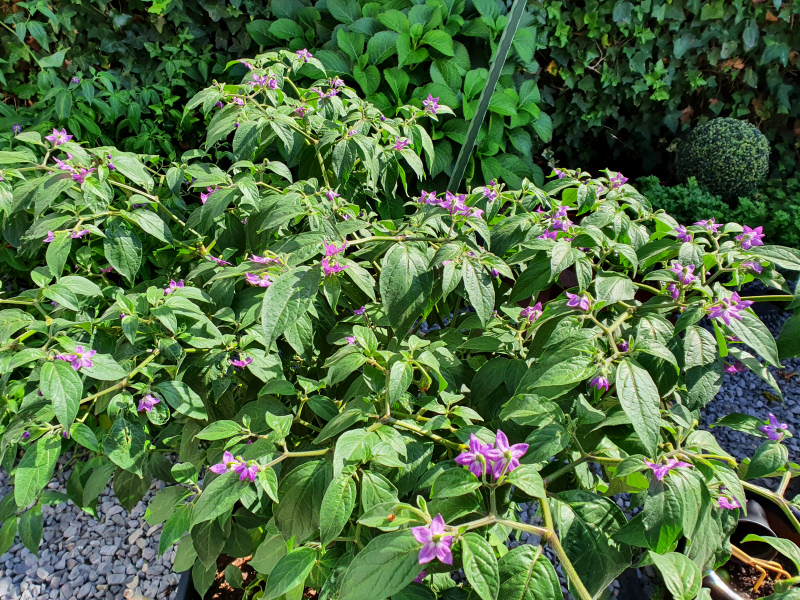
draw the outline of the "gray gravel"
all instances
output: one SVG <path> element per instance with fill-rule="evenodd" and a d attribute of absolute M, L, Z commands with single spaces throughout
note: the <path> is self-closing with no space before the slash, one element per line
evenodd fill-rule
<path fill-rule="evenodd" d="M 38 558 L 17 541 L 6 554 L 0 556 L 0 600 L 80 600 L 93 599 L 119 600 L 123 598 L 161 600 L 174 598 L 180 575 L 172 573 L 174 547 L 157 558 L 161 526 L 149 527 L 143 518 L 147 504 L 155 491 L 165 486 L 162 482 L 155 482 L 145 497 L 129 514 L 117 501 L 109 486 L 99 498 L 98 506 L 99 522 L 70 502 L 55 507 L 43 506 L 44 532 Z M 61 473 L 47 488 L 64 492 L 70 470 Z M 0 468 L 0 497 L 13 490 L 4 471 Z"/>

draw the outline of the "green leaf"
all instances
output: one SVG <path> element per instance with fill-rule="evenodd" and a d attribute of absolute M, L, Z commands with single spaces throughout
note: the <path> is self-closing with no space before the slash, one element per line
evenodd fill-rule
<path fill-rule="evenodd" d="M 192 419 L 207 420 L 208 416 L 202 400 L 188 385 L 180 381 L 176 381 L 172 380 L 159 383 L 155 387 L 160 393 L 169 405 L 173 407 L 176 411 Z"/>
<path fill-rule="evenodd" d="M 597 596 L 621 573 L 631 564 L 631 554 L 628 546 L 614 541 L 612 536 L 628 522 L 619 507 L 611 500 L 583 490 L 570 490 L 559 494 L 550 500 L 560 539 L 565 552 L 583 583 L 593 597 Z"/>
<path fill-rule="evenodd" d="M 105 228 L 104 253 L 110 265 L 131 283 L 140 269 L 142 258 L 142 246 L 141 242 L 129 225 L 123 221 L 116 219 L 108 222 Z"/>
<path fill-rule="evenodd" d="M 103 449 L 110 460 L 120 468 L 135 474 L 141 478 L 145 455 L 146 436 L 141 424 L 128 422 L 125 418 L 118 416 L 108 433 L 103 441 Z"/>
<path fill-rule="evenodd" d="M 0 311 L 0 344 L 4 344 L 9 340 L 12 335 L 21 329 L 27 327 L 35 320 L 33 316 L 19 309 L 8 309 Z"/>
<path fill-rule="evenodd" d="M 793 562 L 798 570 L 800 570 L 800 548 L 791 540 L 786 538 L 772 537 L 764 537 L 754 534 L 748 534 L 741 542 L 755 541 L 765 543 L 769 545 Z"/>
<path fill-rule="evenodd" d="M 280 558 L 271 571 L 264 594 L 264 600 L 272 600 L 299 586 L 304 582 L 314 566 L 317 556 L 316 550 L 308 547 L 298 547 Z"/>
<path fill-rule="evenodd" d="M 173 236 L 166 223 L 155 213 L 149 210 L 141 209 L 137 209 L 131 215 L 136 224 L 143 229 L 146 233 L 155 237 L 161 241 L 168 244 L 172 244 L 173 240 Z"/>
<path fill-rule="evenodd" d="M 380 84 L 381 79 L 379 69 L 374 65 L 369 65 L 362 69 L 359 65 L 353 68 L 353 77 L 360 86 L 365 96 L 370 96 L 376 92 Z"/>
<path fill-rule="evenodd" d="M 742 317 L 742 320 L 732 319 L 730 325 L 725 326 L 736 336 L 752 348 L 768 362 L 774 366 L 781 367 L 778 355 L 778 351 L 774 337 L 758 317 L 747 311 L 742 311 L 738 314 Z"/>
<path fill-rule="evenodd" d="M 320 268 L 301 267 L 278 277 L 267 290 L 264 297 L 261 313 L 266 348 L 270 348 L 273 342 L 281 336 L 290 324 L 297 322 L 308 309 L 319 289 L 320 273 Z"/>
<path fill-rule="evenodd" d="M 433 289 L 433 274 L 428 268 L 428 261 L 418 246 L 402 243 L 398 243 L 391 248 L 384 257 L 380 277 L 380 292 L 390 325 L 399 339 L 405 338 L 414 322 L 420 317 L 428 304 Z"/>
<path fill-rule="evenodd" d="M 398 34 L 392 31 L 381 31 L 372 36 L 367 43 L 367 54 L 371 65 L 378 65 L 380 64 L 395 54 L 397 50 L 396 46 L 396 42 Z M 392 85 L 388 75 L 385 72 L 387 81 Z"/>
<path fill-rule="evenodd" d="M 623 358 L 618 367 L 616 377 L 616 386 L 621 405 L 626 414 L 630 419 L 634 429 L 652 457 L 656 457 L 660 428 L 660 396 L 658 390 L 649 373 L 631 358 Z"/>
<path fill-rule="evenodd" d="M 190 494 L 190 490 L 182 486 L 170 486 L 159 490 L 149 502 L 145 513 L 144 518 L 148 525 L 153 526 L 158 525 L 166 521 L 180 503 Z"/>
<path fill-rule="evenodd" d="M 788 457 L 788 449 L 778 441 L 767 440 L 757 448 L 747 468 L 746 479 L 755 479 L 767 476 L 773 474 L 786 464 Z"/>
<path fill-rule="evenodd" d="M 55 234 L 53 241 L 48 244 L 46 252 L 46 263 L 52 275 L 58 280 L 65 265 L 71 248 L 72 240 L 70 232 L 62 231 Z"/>
<path fill-rule="evenodd" d="M 415 540 L 411 531 L 407 530 L 380 535 L 374 538 L 355 557 L 342 578 L 342 584 L 339 600 L 381 600 L 393 596 L 413 581 L 424 568 L 417 562 L 421 545 Z"/>
<path fill-rule="evenodd" d="M 40 388 L 44 397 L 52 402 L 55 414 L 61 426 L 68 430 L 75 419 L 79 410 L 83 387 L 80 377 L 68 362 L 60 360 L 56 360 L 51 362 L 47 362 L 42 366 L 40 380 Z"/>
<path fill-rule="evenodd" d="M 361 500 L 363 511 L 366 512 L 376 505 L 398 500 L 398 493 L 396 487 L 387 479 L 383 475 L 368 470 L 363 472 L 361 484 Z"/>
<path fill-rule="evenodd" d="M 431 498 L 442 498 L 458 496 L 466 494 L 480 488 L 481 483 L 472 472 L 464 468 L 457 467 L 445 470 L 437 477 L 433 484 L 432 489 Z"/>
<path fill-rule="evenodd" d="M 790 316 L 784 324 L 778 337 L 776 342 L 779 355 L 780 358 L 790 358 L 800 356 L 800 316 Z M 2 336 L 0 333 L 0 341 L 2 341 Z M 0 327 L 3 325 L 0 321 Z"/>
<path fill-rule="evenodd" d="M 297 23 L 289 19 L 282 18 L 272 22 L 269 28 L 269 33 L 273 36 L 281 40 L 291 40 L 294 38 L 303 38 L 303 28 Z"/>
<path fill-rule="evenodd" d="M 631 278 L 615 273 L 599 272 L 595 281 L 595 290 L 598 301 L 603 301 L 610 305 L 620 301 L 632 300 L 635 292 Z"/>
<path fill-rule="evenodd" d="M 217 440 L 226 439 L 241 434 L 242 428 L 239 424 L 233 421 L 225 420 L 217 421 L 212 423 L 195 436 L 199 439 L 208 440 Z"/>
<path fill-rule="evenodd" d="M 28 448 L 16 469 L 13 489 L 16 505 L 21 508 L 25 508 L 35 500 L 39 493 L 49 482 L 52 477 L 57 460 L 60 454 L 61 446 L 60 435 L 52 434 L 41 438 Z"/>
<path fill-rule="evenodd" d="M 278 562 L 287 552 L 286 543 L 281 534 L 274 534 L 268 536 L 258 547 L 252 559 L 249 564 L 258 572 L 264 575 L 270 575 L 275 566 Z"/>
<path fill-rule="evenodd" d="M 526 544 L 514 548 L 499 560 L 499 577 L 501 582 L 498 597 L 504 600 L 562 600 L 563 596 L 557 574 L 552 565 L 542 553 L 541 548 Z"/>
<path fill-rule="evenodd" d="M 475 310 L 484 328 L 492 318 L 495 304 L 495 293 L 492 278 L 482 267 L 474 265 L 472 261 L 468 260 L 464 262 L 463 271 L 463 281 L 471 305 Z"/>
<path fill-rule="evenodd" d="M 42 505 L 37 503 L 19 517 L 18 526 L 18 531 L 20 540 L 27 549 L 32 553 L 38 557 L 38 549 L 42 538 L 44 523 L 42 511 Z"/>
<path fill-rule="evenodd" d="M 287 540 L 294 536 L 296 545 L 303 542 L 317 532 L 319 528 L 321 507 L 324 495 L 332 476 L 332 469 L 329 461 L 315 460 L 301 465 L 286 475 L 282 480 L 279 487 L 279 493 L 280 503 L 273 508 L 273 514 L 278 528 Z"/>
<path fill-rule="evenodd" d="M 38 65 L 43 68 L 54 68 L 61 67 L 64 61 L 65 55 L 66 55 L 65 51 L 59 51 L 51 55 L 37 60 Z"/>
<path fill-rule="evenodd" d="M 443 54 L 450 57 L 454 56 L 453 40 L 449 34 L 444 31 L 436 29 L 433 29 L 424 34 L 421 41 L 422 44 L 426 44 Z"/>
<path fill-rule="evenodd" d="M 160 556 L 184 535 L 189 529 L 192 513 L 192 504 L 184 504 L 167 519 L 162 529 L 159 541 L 158 554 Z"/>
<path fill-rule="evenodd" d="M 0 530 L 0 551 L 4 554 L 9 550 L 14 543 L 16 536 L 18 519 L 14 518 L 6 518 Z"/>
<path fill-rule="evenodd" d="M 533 462 L 540 462 L 548 460 L 566 447 L 569 442 L 569 433 L 561 425 L 554 423 L 550 423 L 536 430 L 529 435 L 525 442 L 529 444 L 527 455 L 527 459 Z"/>
<path fill-rule="evenodd" d="M 327 9 L 336 20 L 342 23 L 349 25 L 353 24 L 359 17 L 361 13 L 361 8 L 359 4 L 346 0 L 328 0 L 327 5 Z"/>
<path fill-rule="evenodd" d="M 210 520 L 194 525 L 191 530 L 192 545 L 202 565 L 207 568 L 213 568 L 216 572 L 216 561 L 224 546 L 225 538 L 220 526 L 216 520 Z"/>
<path fill-rule="evenodd" d="M 484 600 L 496 600 L 500 585 L 499 570 L 498 563 L 491 545 L 480 535 L 471 532 L 464 535 L 461 542 L 463 563 L 466 576 L 474 591 Z"/>
<path fill-rule="evenodd" d="M 196 502 L 192 516 L 193 525 L 214 519 L 232 509 L 250 483 L 248 480 L 241 481 L 238 474 L 233 472 L 226 472 L 215 479 L 205 487 Z"/>
<path fill-rule="evenodd" d="M 684 555 L 674 552 L 658 554 L 651 551 L 647 554 L 661 574 L 665 584 L 675 600 L 693 600 L 699 592 L 702 581 L 702 575 L 697 565 Z"/>
<path fill-rule="evenodd" d="M 357 493 L 356 485 L 351 475 L 347 474 L 335 478 L 329 485 L 322 502 L 320 517 L 321 542 L 324 547 L 334 541 L 341 533 L 350 517 L 355 506 Z"/>
<path fill-rule="evenodd" d="M 507 482 L 515 486 L 528 495 L 534 498 L 544 499 L 546 497 L 542 478 L 537 471 L 532 465 L 522 464 L 513 470 L 507 477 Z"/>

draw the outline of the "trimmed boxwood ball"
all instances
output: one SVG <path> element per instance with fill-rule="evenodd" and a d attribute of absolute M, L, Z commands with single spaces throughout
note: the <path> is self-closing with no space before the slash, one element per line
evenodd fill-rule
<path fill-rule="evenodd" d="M 717 118 L 695 128 L 679 146 L 676 164 L 678 175 L 683 181 L 693 176 L 699 184 L 713 193 L 729 199 L 752 194 L 767 174 L 770 149 L 768 140 L 757 128 L 748 122 L 730 118 Z"/>

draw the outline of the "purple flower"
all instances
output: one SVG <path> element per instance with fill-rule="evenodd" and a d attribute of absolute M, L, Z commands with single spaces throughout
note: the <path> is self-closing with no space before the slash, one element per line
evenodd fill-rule
<path fill-rule="evenodd" d="M 242 359 L 241 357 L 235 360 L 233 359 L 228 359 L 231 365 L 237 368 L 243 368 L 252 363 L 253 359 L 249 357 Z"/>
<path fill-rule="evenodd" d="M 325 256 L 329 257 L 345 251 L 347 244 L 346 240 L 341 247 L 336 247 L 335 243 L 329 244 L 323 241 L 324 251 Z"/>
<path fill-rule="evenodd" d="M 464 451 L 454 459 L 457 464 L 468 467 L 468 470 L 473 473 L 476 477 L 481 477 L 485 471 L 488 464 L 491 468 L 491 462 L 486 453 L 493 448 L 493 444 L 483 444 L 474 434 L 470 434 L 469 447 L 468 451 Z"/>
<path fill-rule="evenodd" d="M 578 295 L 565 292 L 568 298 L 567 307 L 578 308 L 586 313 L 590 310 L 591 304 L 588 296 L 584 292 Z"/>
<path fill-rule="evenodd" d="M 278 86 L 277 80 L 273 78 L 270 78 L 267 83 L 267 86 L 272 90 L 276 90 Z"/>
<path fill-rule="evenodd" d="M 340 197 L 340 194 L 332 190 L 325 191 L 325 195 L 328 200 L 332 202 L 336 197 Z"/>
<path fill-rule="evenodd" d="M 762 246 L 763 242 L 761 241 L 764 236 L 763 232 L 763 227 L 760 226 L 753 229 L 745 225 L 743 233 L 735 237 L 735 240 L 740 241 L 741 247 L 742 249 L 747 250 L 754 246 Z"/>
<path fill-rule="evenodd" d="M 217 101 L 214 106 L 218 108 L 223 108 L 224 105 L 223 104 L 221 101 Z"/>
<path fill-rule="evenodd" d="M 687 231 L 686 226 L 680 225 L 672 231 L 675 233 L 678 240 L 682 242 L 691 242 L 693 239 L 691 233 Z"/>
<path fill-rule="evenodd" d="M 526 452 L 529 446 L 525 443 L 521 443 L 509 446 L 508 440 L 506 436 L 501 430 L 497 430 L 495 444 L 495 448 L 490 448 L 486 450 L 486 455 L 493 463 L 494 474 L 495 479 L 499 479 L 503 474 L 511 472 L 520 465 L 519 460 Z"/>
<path fill-rule="evenodd" d="M 628 352 L 629 350 L 629 343 L 624 340 L 617 343 L 617 348 L 619 352 L 624 353 Z"/>
<path fill-rule="evenodd" d="M 353 310 L 353 314 L 357 316 L 361 316 L 365 315 L 365 306 L 362 306 L 361 308 Z"/>
<path fill-rule="evenodd" d="M 88 229 L 86 229 L 78 231 L 77 229 L 73 229 L 70 236 L 73 239 L 78 239 L 90 233 Z"/>
<path fill-rule="evenodd" d="M 64 439 L 68 439 L 70 438 L 70 434 L 69 431 L 65 430 L 62 431 L 62 436 Z"/>
<path fill-rule="evenodd" d="M 424 544 L 420 550 L 418 560 L 419 564 L 424 564 L 430 562 L 436 557 L 443 563 L 451 565 L 453 560 L 451 548 L 453 540 L 453 536 L 444 535 L 445 528 L 445 524 L 441 514 L 438 514 L 428 526 L 422 526 L 410 528 L 414 537 L 418 542 Z"/>
<path fill-rule="evenodd" d="M 357 134 L 357 132 L 354 128 L 353 130 L 351 130 L 346 134 L 349 136 L 353 136 Z"/>
<path fill-rule="evenodd" d="M 59 168 L 60 170 L 74 173 L 75 171 L 74 167 L 59 159 L 55 158 L 54 157 L 54 161 Z"/>
<path fill-rule="evenodd" d="M 79 183 L 83 183 L 88 175 L 94 171 L 95 171 L 95 168 L 86 169 L 81 167 L 79 172 L 73 173 L 72 179 Z"/>
<path fill-rule="evenodd" d="M 21 124 L 14 124 L 12 127 L 12 131 L 16 134 L 17 134 L 21 133 L 23 128 Z"/>
<path fill-rule="evenodd" d="M 328 277 L 344 270 L 349 267 L 336 264 L 331 261 L 330 257 L 325 257 L 321 262 L 323 269 L 325 277 Z"/>
<path fill-rule="evenodd" d="M 184 287 L 184 283 L 182 279 L 177 282 L 177 284 L 174 280 L 170 280 L 170 284 L 168 286 L 164 291 L 164 296 L 169 295 L 174 292 L 178 289 Z"/>
<path fill-rule="evenodd" d="M 439 97 L 434 98 L 430 93 L 427 98 L 428 99 L 423 100 L 422 103 L 426 112 L 431 114 L 436 115 L 439 108 L 438 101 L 439 101 Z"/>
<path fill-rule="evenodd" d="M 734 318 L 740 321 L 743 319 L 738 313 L 749 307 L 754 302 L 741 300 L 737 292 L 734 292 L 730 299 L 725 298 L 718 300 L 719 305 L 710 307 L 707 313 L 710 318 L 720 318 L 726 325 L 730 325 L 730 319 Z"/>
<path fill-rule="evenodd" d="M 265 272 L 258 274 L 247 272 L 245 274 L 247 282 L 252 285 L 260 287 L 269 287 L 273 282 L 269 279 L 269 274 Z"/>
<path fill-rule="evenodd" d="M 245 102 L 242 98 L 236 97 L 234 98 L 233 99 L 233 103 L 234 103 L 240 106 L 244 106 Z"/>
<path fill-rule="evenodd" d="M 31 434 L 30 433 L 29 431 L 24 431 L 22 435 L 22 439 L 25 440 L 29 439 Z M 424 574 L 424 571 L 423 572 Z"/>
<path fill-rule="evenodd" d="M 716 234 L 723 225 L 715 223 L 715 219 L 711 217 L 711 219 L 699 221 L 694 223 L 694 225 L 703 227 L 705 229 L 710 233 Z"/>
<path fill-rule="evenodd" d="M 665 292 L 671 294 L 673 300 L 677 300 L 680 294 L 680 291 L 677 285 L 673 283 L 669 283 L 665 288 Z"/>
<path fill-rule="evenodd" d="M 302 59 L 304 63 L 307 63 L 309 59 L 313 57 L 313 56 L 308 50 L 304 48 L 304 49 L 296 51 L 297 55 Z"/>
<path fill-rule="evenodd" d="M 612 189 L 618 188 L 625 184 L 629 180 L 620 173 L 615 174 L 610 180 L 612 184 Z"/>
<path fill-rule="evenodd" d="M 73 135 L 68 135 L 65 128 L 60 131 L 54 128 L 53 132 L 50 136 L 46 136 L 45 139 L 51 142 L 56 146 L 60 145 L 73 139 Z"/>
<path fill-rule="evenodd" d="M 250 84 L 253 89 L 258 85 L 263 86 L 267 85 L 269 78 L 265 75 L 253 75 L 252 80 L 251 78 Z"/>
<path fill-rule="evenodd" d="M 302 106 L 295 108 L 293 112 L 294 112 L 300 117 L 304 117 L 307 113 L 309 108 Z"/>
<path fill-rule="evenodd" d="M 742 262 L 741 266 L 749 269 L 758 274 L 761 274 L 763 269 L 760 262 L 752 261 L 747 261 L 743 263 Z"/>
<path fill-rule="evenodd" d="M 392 149 L 394 150 L 401 151 L 403 150 L 410 145 L 410 141 L 406 139 L 402 139 L 398 138 L 395 143 Z"/>
<path fill-rule="evenodd" d="M 330 78 L 328 80 L 328 85 L 333 88 L 337 88 L 345 86 L 345 82 L 337 76 L 338 77 Z"/>
<path fill-rule="evenodd" d="M 679 262 L 674 262 L 672 266 L 669 270 L 677 275 L 679 282 L 683 285 L 690 285 L 697 278 L 693 274 L 695 266 L 693 265 L 682 266 Z"/>
<path fill-rule="evenodd" d="M 232 468 L 232 471 L 240 475 L 240 481 L 247 479 L 254 483 L 259 470 L 257 464 L 253 463 L 248 464 L 241 460 Z"/>
<path fill-rule="evenodd" d="M 744 364 L 737 360 L 732 364 L 725 364 L 724 371 L 727 373 L 734 374 L 744 372 L 748 369 Z"/>
<path fill-rule="evenodd" d="M 141 397 L 137 410 L 139 412 L 144 411 L 151 412 L 154 406 L 160 402 L 160 399 L 150 394 L 146 394 L 142 399 Z"/>
<path fill-rule="evenodd" d="M 590 387 L 594 387 L 598 390 L 604 390 L 608 391 L 610 386 L 609 380 L 604 376 L 595 376 L 590 382 Z"/>
<path fill-rule="evenodd" d="M 425 578 L 427 574 L 425 570 L 422 570 L 420 574 L 412 581 L 415 583 L 422 583 L 423 579 Z"/>
<path fill-rule="evenodd" d="M 273 262 L 279 263 L 281 259 L 269 257 L 261 257 L 256 255 L 252 255 L 247 259 L 255 263 L 262 264 L 267 264 Z"/>
<path fill-rule="evenodd" d="M 718 505 L 721 509 L 736 509 L 742 506 L 734 499 L 730 499 L 725 496 L 720 496 L 717 501 Z"/>
<path fill-rule="evenodd" d="M 81 80 L 81 78 L 77 77 L 72 77 L 71 79 L 71 83 L 75 84 L 79 84 Z"/>
<path fill-rule="evenodd" d="M 567 231 L 569 227 L 571 227 L 573 223 L 569 218 L 565 216 L 554 218 L 550 226 L 555 230 Z"/>
<path fill-rule="evenodd" d="M 238 121 L 234 123 L 234 127 L 237 128 L 239 127 L 239 123 Z"/>
<path fill-rule="evenodd" d="M 541 317 L 542 313 L 542 306 L 541 302 L 537 302 L 535 305 L 526 307 L 521 311 L 520 316 L 522 318 L 526 318 L 529 323 L 533 323 Z"/>
<path fill-rule="evenodd" d="M 81 346 L 76 346 L 74 354 L 58 355 L 57 354 L 56 359 L 63 360 L 69 362 L 74 370 L 77 371 L 83 368 L 90 368 L 94 365 L 90 358 L 96 354 L 96 350 L 86 350 Z"/>
<path fill-rule="evenodd" d="M 48 233 L 47 237 L 43 240 L 45 243 L 49 243 L 53 241 L 54 241 L 54 232 L 50 231 L 48 231 Z"/>
<path fill-rule="evenodd" d="M 491 272 L 492 277 L 499 277 L 500 273 L 498 269 L 492 267 Z"/>
<path fill-rule="evenodd" d="M 668 460 L 666 464 L 654 463 L 645 460 L 646 465 L 651 468 L 657 480 L 662 481 L 672 468 L 689 467 L 693 465 L 673 458 Z"/>
<path fill-rule="evenodd" d="M 537 239 L 543 239 L 556 240 L 558 232 L 554 230 L 550 231 L 549 229 L 545 229 L 543 233 L 541 235 L 537 236 Z"/>
<path fill-rule="evenodd" d="M 788 430 L 788 424 L 778 422 L 777 418 L 770 412 L 769 417 L 768 424 L 757 428 L 765 434 L 769 440 L 776 441 L 780 440 L 783 436 L 783 433 L 778 433 L 780 432 Z"/>
<path fill-rule="evenodd" d="M 437 197 L 435 192 L 427 192 L 423 189 L 420 196 L 418 200 L 419 202 L 427 205 L 431 205 L 438 204 L 439 201 Z"/>
<path fill-rule="evenodd" d="M 347 336 L 345 339 L 349 345 L 356 345 L 357 343 L 357 338 L 354 336 Z"/>
<path fill-rule="evenodd" d="M 210 186 L 206 188 L 206 193 L 201 192 L 200 194 L 201 204 L 205 204 L 208 199 L 212 194 L 221 189 L 217 186 Z"/>
<path fill-rule="evenodd" d="M 111 266 L 108 266 L 108 267 L 101 269 L 100 268 L 100 273 L 103 274 L 109 273 L 113 271 L 115 269 Z"/>
<path fill-rule="evenodd" d="M 240 59 L 238 61 L 249 69 L 251 70 L 254 69 L 253 65 L 248 62 L 244 60 Z"/>
<path fill-rule="evenodd" d="M 218 265 L 223 266 L 229 266 L 232 264 L 231 263 L 220 258 L 212 256 L 213 255 L 207 255 L 209 259 L 217 263 Z"/>
<path fill-rule="evenodd" d="M 222 474 L 229 470 L 233 470 L 234 467 L 240 463 L 230 452 L 226 450 L 223 455 L 223 459 L 222 462 L 209 467 L 210 471 L 216 474 Z"/>
<path fill-rule="evenodd" d="M 559 180 L 560 179 L 563 179 L 567 174 L 566 172 L 556 168 L 553 168 L 553 174 L 557 176 Z"/>
<path fill-rule="evenodd" d="M 341 217 L 344 221 L 348 221 L 352 218 L 350 214 L 344 213 L 340 215 Z"/>

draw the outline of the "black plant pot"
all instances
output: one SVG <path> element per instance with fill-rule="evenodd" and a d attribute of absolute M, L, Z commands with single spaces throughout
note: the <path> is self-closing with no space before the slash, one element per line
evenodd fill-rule
<path fill-rule="evenodd" d="M 779 506 L 759 496 L 753 496 L 748 493 L 747 516 L 740 519 L 736 529 L 730 539 L 751 556 L 771 561 L 778 553 L 767 544 L 755 542 L 750 542 L 738 545 L 737 541 L 752 533 L 765 537 L 776 537 L 790 540 L 796 543 L 800 543 L 800 534 L 794 528 Z M 747 600 L 751 597 L 738 591 L 715 572 L 711 572 L 703 581 L 703 587 L 710 589 L 712 600 Z M 790 508 L 795 516 L 800 520 L 800 511 L 794 508 Z"/>
<path fill-rule="evenodd" d="M 176 595 L 175 600 L 202 600 L 196 590 L 193 583 L 191 575 L 191 569 L 182 572 Z"/>

